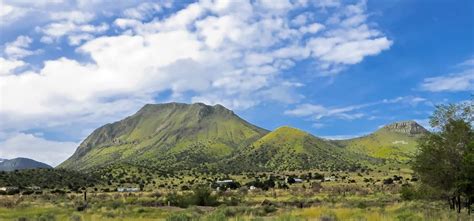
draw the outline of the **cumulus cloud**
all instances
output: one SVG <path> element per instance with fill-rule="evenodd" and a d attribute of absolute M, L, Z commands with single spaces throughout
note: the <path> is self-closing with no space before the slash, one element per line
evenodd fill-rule
<path fill-rule="evenodd" d="M 170 4 L 149 2 L 131 4 L 119 2 L 112 7 L 122 7 L 124 13 L 108 13 L 114 10 L 98 1 L 68 3 L 67 11 L 53 11 L 47 15 L 48 22 L 35 28 L 41 36 L 41 43 L 56 44 L 66 38 L 79 59 L 74 56 L 62 57 L 44 61 L 39 70 L 13 71 L 26 64 L 19 58 L 27 54 L 16 53 L 19 60 L 1 58 L 0 64 L 8 68 L 2 69 L 0 84 L 1 93 L 0 118 L 4 130 L 18 130 L 39 127 L 58 127 L 86 121 L 98 123 L 123 117 L 145 103 L 153 102 L 163 93 L 171 95 L 159 101 L 170 99 L 188 102 L 220 103 L 232 109 L 246 109 L 268 101 L 292 104 L 304 98 L 295 89 L 304 85 L 296 80 L 288 81 L 281 73 L 304 61 L 312 62 L 319 68 L 318 72 L 336 74 L 348 66 L 362 61 L 365 57 L 377 54 L 391 47 L 392 41 L 369 23 L 364 2 L 351 5 L 343 5 L 335 1 L 322 1 L 317 4 L 309 2 L 276 1 L 218 1 L 204 0 L 190 4 L 175 12 L 158 16 Z M 360 113 L 351 114 L 347 109 L 321 107 L 310 107 L 312 114 L 320 117 L 335 116 L 347 119 L 362 118 Z M 293 15 L 303 7 L 316 7 L 316 10 L 308 10 L 304 18 Z M 324 10 L 326 14 L 332 14 L 329 19 L 319 19 L 318 10 Z M 105 16 L 114 23 L 110 24 L 97 18 Z M 105 12 L 99 13 L 97 7 Z"/>
<path fill-rule="evenodd" d="M 0 158 L 9 159 L 19 157 L 24 157 L 29 158 L 55 166 L 62 162 L 70 156 L 78 145 L 78 143 L 72 142 L 65 142 L 51 141 L 31 134 L 19 133 L 11 135 L 5 140 L 0 142 Z"/>
<path fill-rule="evenodd" d="M 25 65 L 25 62 L 24 62 L 20 60 L 13 60 L 7 59 L 0 57 L 0 76 L 3 76 L 13 74 L 13 71 L 16 69 L 21 67 Z"/>
<path fill-rule="evenodd" d="M 29 10 L 27 8 L 17 7 L 13 5 L 9 4 L 2 0 L 0 2 L 0 26 L 4 26 L 8 24 L 10 24 L 16 21 L 26 15 Z"/>

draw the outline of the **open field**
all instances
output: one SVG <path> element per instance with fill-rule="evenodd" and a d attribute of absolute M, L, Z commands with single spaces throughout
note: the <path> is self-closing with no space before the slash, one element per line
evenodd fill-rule
<path fill-rule="evenodd" d="M 67 191 L 52 194 L 50 190 L 43 190 L 40 194 L 6 195 L 0 196 L 0 220 L 169 220 L 388 220 L 474 220 L 465 213 L 458 214 L 449 209 L 446 202 L 437 200 L 404 201 L 400 193 L 402 186 L 407 185 L 416 186 L 417 182 L 412 180 L 410 169 L 382 167 L 380 171 L 367 172 L 363 174 L 359 172 L 340 172 L 324 173 L 320 171 L 311 171 L 313 178 L 308 178 L 299 183 L 288 184 L 283 180 L 275 179 L 276 186 L 265 191 L 260 188 L 250 189 L 244 185 L 257 179 L 263 181 L 270 177 L 285 177 L 289 176 L 302 177 L 310 172 L 266 173 L 246 174 L 229 176 L 243 186 L 237 188 L 218 191 L 208 188 L 206 193 L 198 196 L 191 188 L 198 183 L 205 184 L 210 180 L 217 180 L 223 174 L 207 175 L 201 174 L 196 177 L 189 174 L 183 174 L 170 177 L 156 177 L 139 192 L 121 193 L 114 191 L 118 184 L 102 184 L 87 188 L 87 207 L 82 191 Z M 335 180 L 323 182 L 313 177 L 320 173 Z M 383 184 L 386 179 L 394 177 L 404 177 L 389 184 Z M 132 177 L 138 174 L 128 174 L 123 177 Z M 121 185 L 133 187 L 132 183 Z M 276 187 L 284 183 L 287 187 Z M 104 188 L 111 192 L 103 192 Z"/>
<path fill-rule="evenodd" d="M 85 211 L 77 211 L 77 202 L 73 199 L 75 195 L 56 196 L 52 198 L 42 197 L 2 197 L 2 206 L 0 210 L 0 220 L 375 220 L 474 220 L 465 213 L 458 214 L 453 211 L 449 211 L 443 202 L 428 202 L 424 201 L 404 202 L 399 202 L 395 196 L 375 195 L 368 198 L 356 196 L 352 196 L 332 198 L 320 195 L 311 198 L 314 200 L 303 200 L 303 197 L 291 197 L 287 196 L 274 198 L 261 193 L 247 195 L 244 200 L 237 205 L 221 205 L 216 207 L 204 206 L 190 206 L 186 208 L 159 205 L 159 199 L 140 193 L 135 194 L 98 194 L 91 196 L 88 207 Z M 296 204 L 307 201 L 312 203 L 304 204 L 302 209 Z M 257 203 L 257 199 L 268 199 L 263 203 Z M 9 201 L 14 201 L 12 205 L 4 205 Z"/>

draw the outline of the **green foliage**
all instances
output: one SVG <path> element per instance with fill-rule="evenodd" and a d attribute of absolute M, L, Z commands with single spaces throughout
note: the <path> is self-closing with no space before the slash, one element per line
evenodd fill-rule
<path fill-rule="evenodd" d="M 438 190 L 451 197 L 457 198 L 457 206 L 459 212 L 461 207 L 460 198 L 463 196 L 468 199 L 468 204 L 472 204 L 474 183 L 474 132 L 472 127 L 474 111 L 473 105 L 474 101 L 469 103 L 454 105 L 444 105 L 438 106 L 430 121 L 433 127 L 438 128 L 438 131 L 427 135 L 420 139 L 419 146 L 420 147 L 419 154 L 414 158 L 413 168 L 420 177 L 422 182 Z"/>
<path fill-rule="evenodd" d="M 72 171 L 61 169 L 32 169 L 30 170 L 23 170 L 8 172 L 0 172 L 0 186 L 14 186 L 22 188 L 37 186 L 46 189 L 68 189 L 74 191 L 79 191 L 83 187 L 89 187 L 98 184 L 103 183 L 99 177 L 92 174 L 84 174 L 76 171 Z"/>
<path fill-rule="evenodd" d="M 173 213 L 165 219 L 167 220 L 165 221 L 191 221 L 192 219 L 193 218 L 189 215 L 185 213 Z"/>
<path fill-rule="evenodd" d="M 193 188 L 192 192 L 186 192 L 180 194 L 176 192 L 172 192 L 167 195 L 165 199 L 166 203 L 170 202 L 170 205 L 177 206 L 182 208 L 186 208 L 193 205 L 204 206 L 215 206 L 219 204 L 218 199 L 217 201 L 217 196 L 212 194 L 212 190 L 208 187 L 204 185 L 198 185 Z"/>

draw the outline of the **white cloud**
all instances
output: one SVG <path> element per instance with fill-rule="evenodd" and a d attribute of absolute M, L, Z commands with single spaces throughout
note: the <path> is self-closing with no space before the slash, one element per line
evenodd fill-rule
<path fill-rule="evenodd" d="M 403 103 L 408 104 L 412 106 L 415 106 L 419 104 L 424 102 L 428 102 L 429 103 L 426 98 L 415 96 L 402 96 L 391 99 L 385 99 L 381 102 L 389 104 L 399 103 Z"/>
<path fill-rule="evenodd" d="M 157 3 L 148 2 L 144 2 L 137 6 L 138 7 L 130 8 L 126 9 L 123 13 L 125 17 L 133 19 L 142 20 L 150 18 L 154 16 L 154 14 L 159 12 L 163 9 L 162 8 L 161 4 Z"/>
<path fill-rule="evenodd" d="M 16 40 L 12 42 L 6 43 L 4 51 L 4 54 L 8 57 L 13 59 L 17 59 L 26 57 L 41 52 L 38 50 L 39 51 L 34 51 L 28 50 L 29 47 L 33 40 L 30 37 L 21 35 L 16 38 Z"/>
<path fill-rule="evenodd" d="M 14 6 L 15 5 L 8 4 L 2 0 L 0 0 L 0 26 L 4 26 L 12 23 L 23 17 L 28 11 L 28 9 Z"/>
<path fill-rule="evenodd" d="M 41 42 L 50 44 L 56 42 L 64 36 L 68 37 L 69 44 L 74 45 L 78 45 L 84 40 L 89 40 L 93 38 L 93 34 L 99 34 L 103 33 L 109 29 L 109 27 L 107 24 L 103 23 L 99 25 L 81 24 L 69 21 L 60 21 L 62 22 L 52 23 L 44 27 L 37 27 L 36 31 L 41 33 L 45 35 L 41 38 Z"/>
<path fill-rule="evenodd" d="M 306 104 L 302 104 L 297 106 L 294 110 L 288 110 L 284 112 L 287 115 L 303 117 L 307 116 L 311 116 L 312 119 L 317 120 L 328 117 L 334 117 L 342 119 L 351 120 L 360 118 L 365 115 L 361 113 L 353 113 L 353 111 L 360 109 L 368 105 L 358 105 L 350 106 L 339 108 L 328 108 L 321 105 Z"/>
<path fill-rule="evenodd" d="M 20 60 L 10 60 L 0 57 L 0 76 L 3 76 L 13 74 L 13 71 L 16 69 L 25 65 L 25 62 L 24 62 Z"/>
<path fill-rule="evenodd" d="M 174 13 L 161 18 L 150 18 L 159 10 L 157 5 L 126 4 L 130 10 L 124 10 L 124 18 L 108 14 L 108 20 L 114 20 L 113 29 L 109 32 L 110 25 L 99 20 L 98 10 L 110 11 L 109 6 L 93 1 L 86 4 L 82 1 L 65 8 L 69 13 L 51 13 L 46 24 L 38 26 L 37 31 L 43 35 L 41 41 L 54 44 L 66 38 L 81 58 L 85 57 L 90 60 L 77 60 L 72 56 L 45 61 L 40 70 L 28 70 L 14 74 L 10 74 L 23 65 L 22 61 L 1 59 L 0 64 L 8 67 L 0 77 L 0 119 L 2 123 L 0 130 L 12 130 L 17 131 L 41 127 L 68 127 L 72 125 L 83 128 L 86 123 L 100 124 L 121 118 L 131 113 L 145 103 L 155 102 L 154 98 L 165 92 L 174 100 L 189 102 L 201 101 L 212 104 L 221 103 L 232 109 L 244 109 L 266 102 L 296 103 L 304 97 L 294 90 L 303 85 L 298 82 L 289 82 L 281 73 L 303 60 L 314 62 L 321 70 L 335 73 L 348 65 L 360 62 L 367 56 L 377 54 L 390 47 L 391 41 L 379 31 L 367 25 L 364 5 L 344 6 L 328 1 L 320 7 L 335 13 L 340 13 L 341 24 L 334 24 L 327 21 L 314 21 L 318 16 L 311 14 L 303 21 L 291 24 L 290 11 L 307 3 L 279 1 L 277 5 L 272 1 L 247 2 L 203 0 L 189 5 Z M 320 117 L 335 116 L 346 119 L 359 118 L 363 115 L 344 108 L 330 108 L 320 107 L 321 111 L 313 110 L 312 114 Z M 112 7 L 123 7 L 121 1 Z M 137 12 L 145 10 L 145 18 Z M 115 31 L 114 35 L 103 35 Z"/>
<path fill-rule="evenodd" d="M 309 104 L 309 103 L 297 105 L 294 109 L 287 110 L 283 113 L 290 116 L 305 117 L 309 117 L 313 120 L 318 120 L 324 118 L 335 118 L 347 120 L 352 120 L 361 118 L 367 115 L 358 111 L 379 105 L 386 104 L 403 104 L 413 106 L 423 103 L 430 104 L 425 98 L 416 96 L 402 96 L 391 99 L 384 99 L 380 101 L 356 105 L 352 105 L 344 107 L 326 107 L 322 105 L 314 104 Z M 367 116 L 368 119 L 374 119 L 374 116 Z"/>
<path fill-rule="evenodd" d="M 474 58 L 472 57 L 454 66 L 454 67 L 460 71 L 448 74 L 435 77 L 425 78 L 420 86 L 422 90 L 434 92 L 449 92 L 470 91 L 474 91 Z"/>
<path fill-rule="evenodd" d="M 363 136 L 369 133 L 364 133 L 366 134 L 359 134 L 343 135 L 333 135 L 319 136 L 322 138 L 329 140 L 344 140 L 351 139 Z"/>
<path fill-rule="evenodd" d="M 82 24 L 87 23 L 93 20 L 94 16 L 94 14 L 89 12 L 73 11 L 60 11 L 62 12 L 57 12 L 51 13 L 50 17 L 52 21 L 66 21 L 71 22 L 77 24 Z"/>
<path fill-rule="evenodd" d="M 67 142 L 53 141 L 49 140 L 30 134 L 20 133 L 11 135 L 8 139 L 0 142 L 0 158 L 4 158 L 9 159 L 19 157 L 24 157 L 29 158 L 55 166 L 67 159 L 74 151 L 77 147 L 79 143 L 71 142 Z"/>
<path fill-rule="evenodd" d="M 470 68 L 459 73 L 449 74 L 448 75 L 429 78 L 424 79 L 423 83 L 421 85 L 421 89 L 426 91 L 437 92 L 441 92 L 445 91 L 447 92 L 468 91 L 474 91 L 474 68 Z"/>

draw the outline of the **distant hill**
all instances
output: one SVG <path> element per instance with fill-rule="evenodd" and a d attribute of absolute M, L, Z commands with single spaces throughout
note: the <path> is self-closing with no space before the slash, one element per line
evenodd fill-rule
<path fill-rule="evenodd" d="M 336 143 L 343 146 L 352 151 L 370 156 L 376 158 L 397 160 L 402 161 L 409 159 L 416 151 L 417 139 L 421 137 L 424 134 L 429 133 L 426 129 L 414 121 L 402 121 L 387 125 L 383 127 L 371 134 L 361 137 L 347 140 L 337 141 Z"/>
<path fill-rule="evenodd" d="M 63 168 L 80 170 L 104 166 L 114 163 L 127 163 L 139 165 L 152 166 L 168 170 L 192 169 L 205 163 L 212 163 L 234 154 L 239 148 L 247 146 L 265 135 L 268 131 L 253 125 L 240 118 L 231 111 L 220 105 L 211 106 L 200 103 L 192 104 L 169 103 L 165 104 L 147 104 L 135 114 L 115 123 L 105 125 L 97 129 L 83 141 L 71 157 L 58 167 Z"/>
<path fill-rule="evenodd" d="M 278 171 L 313 169 L 317 168 L 323 170 L 348 170 L 360 167 L 361 163 L 367 160 L 365 157 L 347 151 L 343 148 L 337 146 L 330 142 L 314 136 L 308 133 L 298 129 L 285 126 L 279 128 L 274 131 L 269 133 L 249 146 L 245 148 L 237 155 L 225 164 L 235 168 L 241 168 L 244 170 L 280 170 Z"/>
<path fill-rule="evenodd" d="M 0 171 L 10 171 L 28 169 L 51 168 L 53 168 L 52 167 L 44 163 L 39 162 L 31 159 L 25 158 L 16 158 L 11 160 L 7 159 L 0 159 Z"/>

